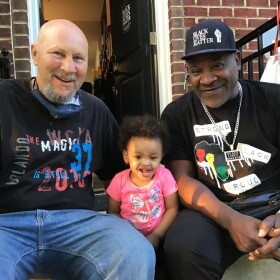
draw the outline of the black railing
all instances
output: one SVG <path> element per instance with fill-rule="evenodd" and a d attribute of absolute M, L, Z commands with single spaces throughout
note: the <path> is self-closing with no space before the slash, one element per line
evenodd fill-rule
<path fill-rule="evenodd" d="M 272 28 L 276 26 L 276 16 L 254 30 L 236 42 L 236 46 L 239 50 L 241 54 L 241 69 L 239 73 L 240 78 L 244 78 L 246 71 L 249 80 L 254 80 L 254 64 L 257 64 L 258 72 L 257 74 L 259 81 L 261 77 L 264 70 L 265 62 L 264 54 L 268 53 L 272 54 L 274 47 L 274 43 L 263 48 L 263 34 Z M 247 56 L 243 58 L 244 53 L 244 49 L 249 42 L 256 40 L 258 48 L 256 52 L 251 53 Z M 280 40 L 279 43 L 280 45 Z"/>
<path fill-rule="evenodd" d="M 8 50 L 4 48 L 1 52 L 3 56 L 4 57 L 0 57 L 0 79 L 9 79 L 10 77 L 10 59 L 7 57 L 9 52 L 8 51 Z"/>

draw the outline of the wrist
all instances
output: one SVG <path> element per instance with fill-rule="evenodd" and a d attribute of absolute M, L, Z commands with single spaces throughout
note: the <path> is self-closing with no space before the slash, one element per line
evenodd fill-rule
<path fill-rule="evenodd" d="M 239 213 L 230 207 L 224 204 L 220 207 L 216 221 L 219 225 L 223 227 L 224 229 L 229 230 L 232 226 L 236 220 L 239 220 Z"/>

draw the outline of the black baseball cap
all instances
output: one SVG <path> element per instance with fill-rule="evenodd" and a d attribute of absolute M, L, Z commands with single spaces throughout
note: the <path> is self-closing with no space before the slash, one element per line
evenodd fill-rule
<path fill-rule="evenodd" d="M 191 27 L 186 33 L 185 54 L 182 58 L 183 60 L 187 60 L 192 57 L 197 55 L 209 53 L 222 52 L 236 52 L 237 50 L 235 41 L 234 36 L 232 31 L 224 22 L 216 20 L 203 20 Z"/>

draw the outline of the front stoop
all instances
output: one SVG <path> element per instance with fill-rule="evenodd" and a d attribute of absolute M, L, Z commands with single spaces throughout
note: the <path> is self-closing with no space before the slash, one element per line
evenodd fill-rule
<path fill-rule="evenodd" d="M 226 270 L 222 280 L 280 280 L 280 262 L 273 260 L 258 260 L 252 261 L 248 260 L 248 255 L 243 255 L 239 260 Z"/>

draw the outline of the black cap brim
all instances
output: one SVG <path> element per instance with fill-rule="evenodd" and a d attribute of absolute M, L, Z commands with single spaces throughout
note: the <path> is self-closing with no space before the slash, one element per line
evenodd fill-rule
<path fill-rule="evenodd" d="M 238 51 L 238 49 L 208 49 L 200 51 L 193 53 L 191 53 L 180 58 L 183 60 L 186 60 L 195 56 L 204 54 L 213 53 L 221 53 L 223 52 L 234 53 Z"/>

